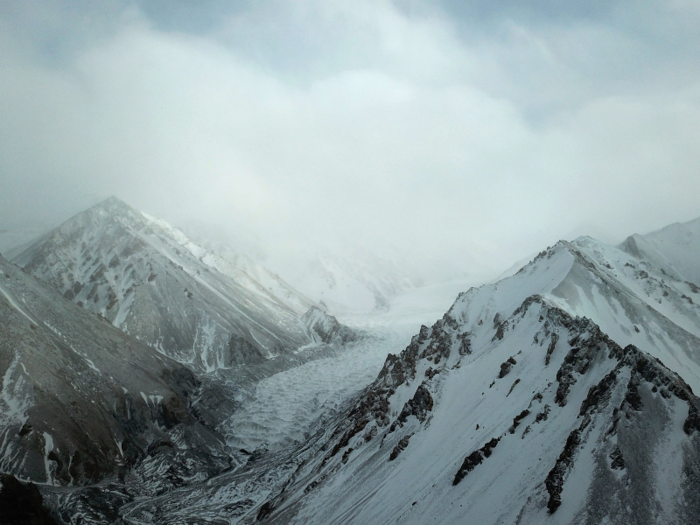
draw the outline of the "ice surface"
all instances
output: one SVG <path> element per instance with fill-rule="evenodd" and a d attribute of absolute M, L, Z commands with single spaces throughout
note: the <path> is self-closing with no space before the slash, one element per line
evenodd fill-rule
<path fill-rule="evenodd" d="M 381 333 L 377 331 L 372 337 L 347 345 L 339 356 L 314 360 L 264 379 L 257 384 L 254 390 L 241 400 L 241 406 L 225 424 L 228 444 L 234 448 L 241 448 L 252 451 L 263 445 L 274 451 L 290 446 L 294 441 L 301 441 L 313 422 L 325 412 L 337 409 L 342 402 L 372 381 L 377 375 L 390 351 L 395 351 L 404 340 L 398 333 L 387 331 Z"/>

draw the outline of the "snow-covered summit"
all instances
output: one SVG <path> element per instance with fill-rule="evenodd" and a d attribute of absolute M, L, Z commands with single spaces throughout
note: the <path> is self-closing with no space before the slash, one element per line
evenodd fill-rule
<path fill-rule="evenodd" d="M 294 350 L 310 341 L 299 321 L 300 304 L 288 304 L 244 272 L 223 274 L 218 268 L 223 266 L 212 252 L 191 241 L 185 234 L 162 221 L 143 214 L 113 197 L 70 219 L 38 240 L 13 259 L 27 271 L 50 283 L 68 298 L 91 311 L 100 314 L 119 328 L 178 360 L 209 371 L 245 363 L 259 362 L 273 356 Z"/>
<path fill-rule="evenodd" d="M 460 296 L 450 311 L 468 324 L 497 316 L 504 320 L 528 297 L 535 295 L 546 297 L 549 302 L 575 316 L 587 317 L 597 324 L 620 345 L 633 344 L 641 348 L 647 348 L 667 366 L 681 375 L 696 391 L 700 391 L 700 356 L 691 349 L 700 348 L 700 291 L 693 283 L 673 276 L 671 267 L 657 267 L 645 257 L 640 258 L 618 248 L 601 243 L 589 237 L 581 237 L 572 242 L 562 241 L 540 253 L 517 273 L 496 283 L 472 289 Z"/>
<path fill-rule="evenodd" d="M 700 286 L 700 218 L 688 222 L 672 224 L 652 233 L 642 235 L 636 234 L 629 237 L 618 247 L 640 259 L 645 260 L 679 279 L 691 282 L 696 286 Z"/>
<path fill-rule="evenodd" d="M 318 453 L 305 461 L 288 483 L 261 507 L 257 516 L 272 523 L 300 522 L 315 523 L 534 523 L 649 522 L 693 523 L 700 510 L 697 494 L 700 479 L 692 472 L 700 457 L 700 399 L 692 392 L 700 390 L 700 289 L 673 264 L 688 259 L 676 241 L 670 244 L 679 255 L 659 268 L 647 257 L 582 237 L 571 242 L 562 241 L 542 252 L 515 275 L 462 293 L 444 317 L 430 328 L 424 326 L 402 353 L 388 357 L 378 378 L 332 424 L 317 428 Z M 657 252 L 663 256 L 663 242 L 656 239 Z"/>

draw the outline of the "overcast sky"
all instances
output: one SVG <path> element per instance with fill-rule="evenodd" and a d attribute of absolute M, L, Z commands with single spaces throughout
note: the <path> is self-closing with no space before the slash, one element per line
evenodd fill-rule
<path fill-rule="evenodd" d="M 358 243 L 381 253 L 389 245 L 419 260 L 443 257 L 469 272 L 503 270 L 515 261 L 562 239 L 588 234 L 610 242 L 700 215 L 700 3 L 694 0 L 541 0 L 537 1 L 303 0 L 240 1 L 4 0 L 0 3 L 0 229 L 52 225 L 112 194 L 182 227 L 214 225 L 237 236 L 256 236 L 268 254 L 289 254 L 301 247 Z"/>

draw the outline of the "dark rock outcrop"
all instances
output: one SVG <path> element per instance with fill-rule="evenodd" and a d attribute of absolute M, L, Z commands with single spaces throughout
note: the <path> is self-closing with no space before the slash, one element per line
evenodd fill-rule
<path fill-rule="evenodd" d="M 42 497 L 37 487 L 32 483 L 21 483 L 13 475 L 3 474 L 0 478 L 0 522 L 4 525 L 59 525 L 44 506 Z"/>
<path fill-rule="evenodd" d="M 493 449 L 497 446 L 501 438 L 494 438 L 487 442 L 484 446 L 468 455 L 455 475 L 452 485 L 458 485 L 464 478 L 487 458 L 489 458 L 492 454 Z"/>

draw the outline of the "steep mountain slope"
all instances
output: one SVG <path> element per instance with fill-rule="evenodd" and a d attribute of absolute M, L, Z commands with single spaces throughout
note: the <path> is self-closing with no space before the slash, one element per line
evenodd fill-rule
<path fill-rule="evenodd" d="M 658 231 L 643 235 L 636 234 L 629 237 L 621 244 L 620 248 L 641 260 L 647 261 L 656 268 L 661 269 L 677 279 L 694 284 L 696 289 L 700 283 L 700 266 L 698 262 L 700 258 L 700 218 L 686 223 L 676 223 L 668 226 Z"/>
<path fill-rule="evenodd" d="M 266 295 L 272 295 L 280 302 L 300 314 L 304 313 L 317 304 L 281 278 L 281 277 L 247 255 L 236 251 L 225 245 L 204 239 L 197 238 L 187 244 L 198 258 L 206 264 L 247 287 L 255 289 Z"/>
<path fill-rule="evenodd" d="M 584 238 L 572 243 L 563 242 L 544 252 L 512 278 L 463 293 L 447 314 L 430 329 L 424 327 L 400 356 L 389 356 L 379 377 L 332 426 L 318 427 L 316 452 L 306 455 L 296 471 L 256 514 L 262 522 L 347 523 L 603 523 L 693 523 L 699 514 L 700 402 L 684 379 L 698 383 L 697 306 L 684 298 L 690 286 L 621 251 Z M 674 363 L 677 373 L 666 367 L 659 359 Z"/>
<path fill-rule="evenodd" d="M 289 306 L 242 271 L 235 281 L 210 265 L 213 255 L 189 240 L 185 235 L 163 222 L 144 215 L 115 198 L 110 199 L 74 217 L 36 242 L 13 260 L 31 274 L 51 284 L 68 298 L 87 309 L 103 316 L 117 327 L 179 361 L 209 371 L 241 364 L 259 363 L 270 357 L 291 352 L 310 341 L 299 321 L 299 305 Z"/>
<path fill-rule="evenodd" d="M 607 520 L 614 523 L 692 523 L 699 510 L 697 464 L 700 458 L 699 400 L 678 376 L 634 346 L 620 348 L 590 321 L 573 317 L 534 296 L 502 324 L 483 323 L 473 332 L 461 332 L 458 319 L 466 312 L 457 306 L 430 330 L 425 329 L 400 356 L 388 360 L 378 379 L 351 410 L 347 421 L 338 423 L 319 455 L 302 464 L 278 496 L 259 509 L 264 522 L 345 523 L 599 523 Z"/>
<path fill-rule="evenodd" d="M 204 386 L 201 380 L 187 368 L 128 336 L 97 316 L 63 298 L 50 286 L 26 274 L 0 256 L 0 374 L 2 381 L 0 396 L 0 471 L 46 485 L 80 485 L 97 482 L 107 477 L 122 476 L 148 456 L 151 462 L 160 462 L 162 454 L 152 447 L 157 443 L 167 444 L 173 483 L 180 477 L 191 477 L 198 469 L 202 479 L 229 466 L 229 454 L 222 437 L 212 429 L 233 406 L 218 395 L 216 385 Z"/>

